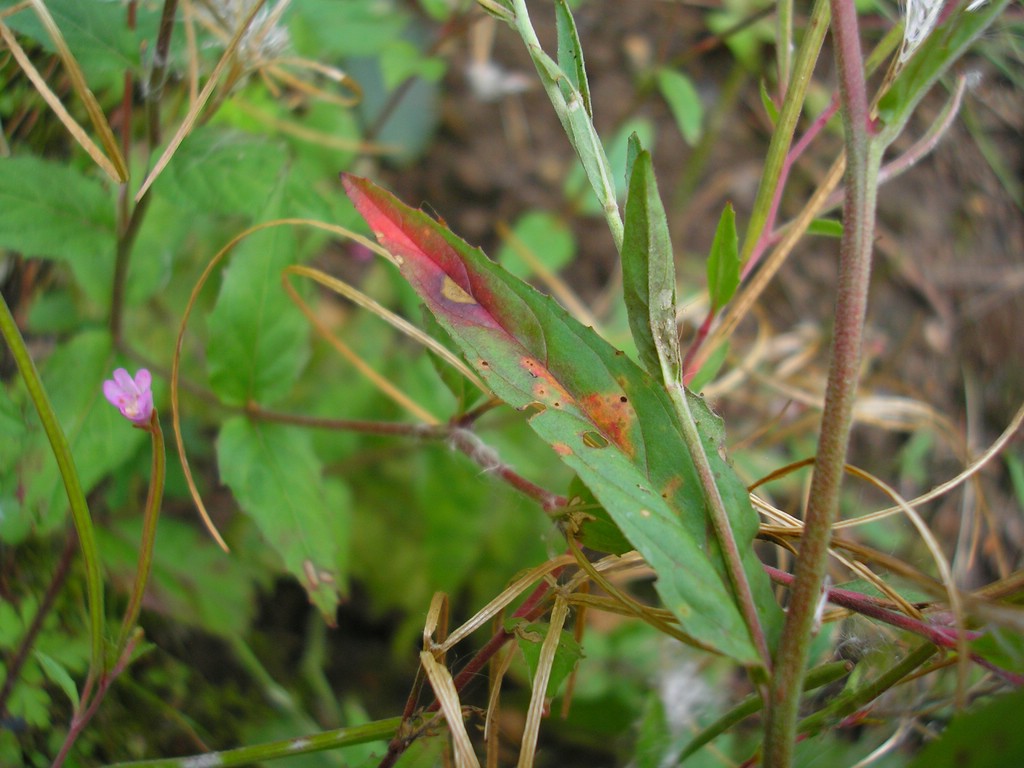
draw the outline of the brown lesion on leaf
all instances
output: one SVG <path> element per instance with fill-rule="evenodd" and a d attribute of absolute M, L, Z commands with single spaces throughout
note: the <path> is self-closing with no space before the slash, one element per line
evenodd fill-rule
<path fill-rule="evenodd" d="M 520 365 L 535 382 L 531 389 L 534 396 L 540 401 L 555 408 L 562 408 L 566 405 L 575 402 L 572 397 L 547 369 L 535 358 L 524 356 L 520 358 Z"/>
<path fill-rule="evenodd" d="M 682 487 L 684 483 L 683 478 L 677 475 L 671 478 L 664 486 L 661 491 L 662 498 L 670 501 Z"/>
<path fill-rule="evenodd" d="M 476 300 L 466 291 L 460 286 L 448 275 L 444 275 L 442 282 L 441 291 L 442 296 L 452 302 L 459 304 L 477 304 Z"/>
<path fill-rule="evenodd" d="M 632 457 L 635 451 L 630 432 L 636 422 L 636 414 L 626 397 L 620 393 L 609 394 L 595 393 L 580 399 L 580 404 L 592 421 L 601 431 L 603 435 L 627 454 Z"/>

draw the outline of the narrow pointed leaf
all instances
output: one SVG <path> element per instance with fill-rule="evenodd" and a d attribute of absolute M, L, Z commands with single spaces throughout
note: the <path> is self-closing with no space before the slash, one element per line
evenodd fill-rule
<path fill-rule="evenodd" d="M 495 393 L 509 404 L 529 413 L 529 424 L 581 478 L 629 540 L 659 575 L 656 587 L 664 603 L 676 615 L 684 631 L 705 644 L 746 664 L 761 663 L 735 603 L 705 512 L 702 492 L 683 440 L 677 415 L 666 390 L 622 353 L 573 318 L 549 298 L 515 278 L 425 214 L 408 207 L 369 181 L 345 174 L 343 181 L 347 192 L 380 241 L 397 257 L 402 273 Z M 745 562 L 769 638 L 774 638 L 779 616 L 766 578 L 750 547 L 758 523 L 742 486 L 723 457 L 718 433 L 706 436 L 714 473 L 722 487 L 741 549 L 751 551 Z M 693 398 L 699 424 L 715 418 L 700 400 Z"/>
<path fill-rule="evenodd" d="M 657 79 L 658 87 L 669 106 L 678 127 L 685 141 L 692 146 L 698 142 L 702 133 L 703 108 L 698 92 L 690 79 L 681 73 L 664 68 L 657 71 Z"/>
<path fill-rule="evenodd" d="M 740 265 L 738 239 L 735 223 L 735 212 L 730 202 L 722 212 L 716 231 L 707 265 L 708 290 L 712 307 L 716 310 L 722 307 L 731 299 L 738 287 L 740 280 Z"/>
<path fill-rule="evenodd" d="M 576 26 L 566 0 L 556 0 L 555 7 L 558 44 L 557 55 L 559 67 L 566 75 L 574 87 L 579 93 L 588 116 L 593 116 L 591 99 L 582 50 Z"/>
<path fill-rule="evenodd" d="M 642 364 L 652 376 L 667 383 L 679 380 L 681 364 L 675 316 L 675 267 L 667 220 L 658 191 L 650 153 L 642 149 L 635 157 L 632 166 L 626 210 L 622 257 L 624 293 L 630 327 Z"/>

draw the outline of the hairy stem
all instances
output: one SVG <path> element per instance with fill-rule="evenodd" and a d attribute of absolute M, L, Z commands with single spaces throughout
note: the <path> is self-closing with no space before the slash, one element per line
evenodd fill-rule
<path fill-rule="evenodd" d="M 809 653 L 816 607 L 820 598 L 826 569 L 831 528 L 838 514 L 840 492 L 857 388 L 868 294 L 875 215 L 875 197 L 881 152 L 878 144 L 871 141 L 869 105 L 865 85 L 856 10 L 853 4 L 844 0 L 831 0 L 833 33 L 839 74 L 847 161 L 847 191 L 843 213 L 844 231 L 841 244 L 834 332 L 827 389 L 810 496 L 786 621 L 777 655 L 767 712 L 763 763 L 770 768 L 785 768 L 791 764 L 804 671 Z"/>

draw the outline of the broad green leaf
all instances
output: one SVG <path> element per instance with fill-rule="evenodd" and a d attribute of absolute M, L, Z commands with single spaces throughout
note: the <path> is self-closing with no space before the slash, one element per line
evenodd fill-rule
<path fill-rule="evenodd" d="M 742 663 L 760 663 L 733 597 L 706 515 L 701 489 L 682 437 L 677 415 L 666 390 L 589 328 L 582 326 L 549 298 L 509 275 L 424 213 L 409 208 L 366 180 L 347 175 L 342 178 L 350 197 L 384 246 L 399 258 L 402 273 L 498 396 L 529 415 L 529 424 L 582 479 L 636 549 L 658 573 L 657 590 L 686 633 Z M 725 460 L 720 420 L 695 396 L 691 403 L 741 551 L 768 637 L 776 637 L 781 615 L 765 575 L 750 546 L 759 524 L 743 487 Z"/>
<path fill-rule="evenodd" d="M 526 252 L 537 260 L 543 268 L 553 274 L 571 262 L 576 252 L 576 242 L 571 230 L 561 218 L 546 212 L 533 211 L 525 214 L 518 219 L 512 229 L 510 238 L 504 242 L 497 254 L 497 260 L 509 272 L 522 279 L 526 279 L 535 274 L 535 269 L 523 258 L 522 251 Z"/>
<path fill-rule="evenodd" d="M 147 585 L 147 607 L 186 625 L 223 637 L 240 636 L 250 627 L 255 609 L 255 575 L 253 566 L 240 557 L 225 556 L 209 536 L 190 521 L 178 520 L 165 515 L 160 518 L 150 580 Z M 137 566 L 139 541 L 141 537 L 141 518 L 135 516 L 115 521 L 97 531 L 104 562 L 113 580 L 127 588 Z"/>
<path fill-rule="evenodd" d="M 731 203 L 728 203 L 721 214 L 707 263 L 707 275 L 709 296 L 713 310 L 718 310 L 730 300 L 739 286 L 740 278 L 740 267 L 738 237 L 735 224 L 735 213 Z"/>
<path fill-rule="evenodd" d="M 79 284 L 91 300 L 102 305 L 109 301 L 115 246 L 115 211 L 113 199 L 104 185 L 65 164 L 26 156 L 0 160 L 0 247 L 21 252 L 26 256 L 56 259 L 67 263 Z"/>
<path fill-rule="evenodd" d="M 1021 713 L 1024 709 L 1024 688 L 990 699 L 964 713 L 958 714 L 939 738 L 927 744 L 910 764 L 910 768 L 1003 768 L 1007 766 L 1024 764 L 1024 731 L 1021 727 Z"/>
<path fill-rule="evenodd" d="M 213 125 L 198 128 L 181 144 L 155 189 L 181 207 L 202 213 L 233 214 L 251 217 L 265 208 L 267 201 L 277 188 L 284 174 L 287 155 L 283 142 L 268 139 L 265 135 L 257 135 Z"/>
<path fill-rule="evenodd" d="M 217 439 L 217 458 L 222 480 L 227 484 L 244 512 L 254 520 L 270 546 L 280 555 L 287 570 L 302 583 L 311 601 L 321 612 L 328 624 L 334 625 L 335 610 L 343 590 L 347 571 L 350 507 L 347 489 L 338 482 L 323 479 L 321 461 L 314 452 L 309 432 L 277 424 L 255 423 L 241 417 L 235 417 L 224 424 Z"/>
<path fill-rule="evenodd" d="M 579 644 L 569 632 L 563 630 L 560 635 L 549 677 L 545 696 L 550 699 L 556 695 L 562 683 L 571 673 L 584 654 Z M 532 680 L 536 674 L 542 645 L 550 630 L 550 624 L 538 622 L 529 624 L 522 620 L 517 620 L 509 623 L 506 629 L 516 634 L 519 648 L 526 662 Z"/>
<path fill-rule="evenodd" d="M 626 208 L 622 254 L 623 288 L 631 332 L 637 347 L 641 363 L 654 378 L 668 382 L 679 380 L 681 365 L 676 318 L 675 267 L 667 220 L 658 190 L 650 153 L 644 150 L 638 153 L 633 161 Z"/>
<path fill-rule="evenodd" d="M 238 246 L 226 271 L 216 305 L 209 316 L 208 368 L 211 386 L 224 401 L 238 406 L 253 401 L 266 405 L 282 398 L 297 380 L 309 356 L 309 331 L 307 322 L 285 293 L 281 283 L 281 269 L 295 261 L 296 239 L 292 230 L 279 227 L 254 234 Z"/>
<path fill-rule="evenodd" d="M 60 687 L 75 708 L 79 706 L 79 696 L 76 685 L 68 671 L 56 660 L 38 649 L 34 649 L 33 655 L 48 678 Z"/>
<path fill-rule="evenodd" d="M 685 141 L 692 146 L 699 141 L 702 131 L 703 107 L 698 93 L 691 80 L 683 74 L 671 69 L 663 68 L 658 70 L 656 78 L 659 89 L 669 106 L 678 127 Z"/>
<path fill-rule="evenodd" d="M 593 112 L 583 53 L 574 19 L 565 0 L 555 0 L 557 39 L 557 60 L 560 68 L 568 78 L 574 89 L 579 93 L 588 116 L 593 117 Z"/>

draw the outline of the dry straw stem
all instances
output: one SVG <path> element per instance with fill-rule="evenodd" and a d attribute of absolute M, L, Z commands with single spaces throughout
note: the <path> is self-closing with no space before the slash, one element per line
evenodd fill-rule
<path fill-rule="evenodd" d="M 230 551 L 206 510 L 193 477 L 184 444 L 180 421 L 179 383 L 182 348 L 188 321 L 200 293 L 216 267 L 239 243 L 251 234 L 278 226 L 307 226 L 329 232 L 338 236 L 351 239 L 379 253 L 382 249 L 370 240 L 343 227 L 307 219 L 290 218 L 270 221 L 248 228 L 234 237 L 212 258 L 193 288 L 180 321 L 171 368 L 171 399 L 172 421 L 176 445 L 183 472 L 191 495 L 207 530 L 225 552 Z M 384 252 L 386 258 L 391 256 Z"/>
<path fill-rule="evenodd" d="M 423 331 L 384 307 L 368 296 L 345 282 L 316 269 L 299 265 L 286 267 L 282 276 L 284 286 L 293 300 L 327 340 L 333 344 L 332 336 L 310 307 L 302 299 L 286 279 L 288 275 L 293 274 L 309 278 L 379 317 L 400 332 L 428 349 L 457 371 L 488 397 L 492 394 L 481 378 L 456 355 Z M 360 360 L 360 371 L 366 364 Z M 433 419 L 432 424 L 437 422 L 427 413 L 427 419 Z M 414 406 L 416 410 L 423 412 L 418 406 Z"/>
<path fill-rule="evenodd" d="M 547 689 L 551 671 L 561 636 L 563 626 L 568 615 L 568 605 L 565 594 L 558 590 L 549 620 L 549 626 L 541 648 L 532 686 L 532 692 L 522 739 L 518 768 L 529 768 L 533 765 L 541 719 L 545 709 Z"/>
<path fill-rule="evenodd" d="M 486 625 L 532 585 L 550 573 L 573 563 L 573 558 L 567 554 L 552 559 L 528 571 L 511 584 L 462 626 L 452 632 L 447 639 L 435 648 L 435 652 L 446 652 L 478 629 Z"/>
<path fill-rule="evenodd" d="M 191 133 L 201 113 L 217 86 L 226 67 L 235 61 L 235 54 L 241 41 L 255 17 L 266 0 L 256 0 L 253 4 L 244 20 L 235 32 L 198 96 L 192 103 L 184 119 L 155 165 L 143 182 L 134 199 L 136 204 L 140 201 L 165 168 L 184 139 Z M 230 87 L 230 83 L 224 87 Z"/>
<path fill-rule="evenodd" d="M 128 177 L 127 166 L 111 130 L 91 91 L 87 87 L 82 72 L 45 7 L 41 3 L 33 2 L 33 8 L 50 34 L 72 82 L 74 90 L 82 100 L 91 119 L 110 157 L 101 150 L 66 109 L 60 99 L 47 85 L 44 78 L 34 66 L 8 26 L 0 20 L 0 37 L 33 85 L 74 139 L 89 155 L 98 166 L 115 182 L 124 183 Z"/>
<path fill-rule="evenodd" d="M 454 747 L 456 768 L 479 768 L 479 763 L 473 749 L 462 714 L 460 699 L 449 671 L 434 659 L 433 655 L 427 651 L 420 651 L 421 664 L 434 691 L 442 712 L 448 724 Z"/>
<path fill-rule="evenodd" d="M 497 768 L 499 756 L 500 740 L 497 728 L 497 718 L 500 713 L 499 708 L 500 693 L 503 680 L 518 650 L 514 645 L 508 647 L 497 657 L 497 662 L 492 664 L 489 680 L 490 688 L 484 730 L 484 737 L 487 748 L 487 768 Z"/>

